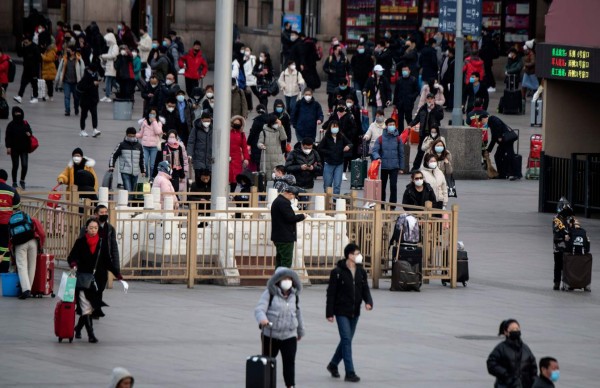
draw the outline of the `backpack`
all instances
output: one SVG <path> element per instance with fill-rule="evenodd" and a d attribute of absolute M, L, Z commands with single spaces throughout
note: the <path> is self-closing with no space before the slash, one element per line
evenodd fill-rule
<path fill-rule="evenodd" d="M 179 55 L 184 55 L 185 53 L 185 48 L 183 43 L 180 37 L 177 36 L 174 41 L 176 43 L 178 51 L 181 54 Z"/>
<path fill-rule="evenodd" d="M 583 255 L 589 252 L 588 238 L 585 229 L 581 228 L 573 228 L 571 232 L 571 240 L 570 238 L 572 249 L 572 253 L 578 255 Z"/>
<path fill-rule="evenodd" d="M 5 98 L 1 97 L 0 98 L 0 119 L 8 119 L 9 117 L 9 106 Z"/>
<path fill-rule="evenodd" d="M 8 78 L 9 83 L 10 83 L 14 82 L 16 74 L 16 65 L 12 59 L 9 59 Z"/>
<path fill-rule="evenodd" d="M 419 224 L 417 218 L 410 214 L 404 213 L 399 216 L 396 221 L 392 238 L 390 243 L 398 242 L 402 243 L 417 244 L 420 239 L 420 231 Z"/>
<path fill-rule="evenodd" d="M 8 225 L 10 238 L 13 245 L 19 245 L 25 243 L 34 238 L 34 226 L 32 221 L 29 215 L 21 211 L 17 211 L 11 215 Z"/>

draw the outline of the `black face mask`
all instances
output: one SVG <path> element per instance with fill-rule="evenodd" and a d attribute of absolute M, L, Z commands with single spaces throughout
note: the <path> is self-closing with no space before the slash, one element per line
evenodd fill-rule
<path fill-rule="evenodd" d="M 101 223 L 104 223 L 108 221 L 108 215 L 99 215 L 98 218 Z"/>
<path fill-rule="evenodd" d="M 346 111 L 346 108 L 342 107 L 338 107 L 337 110 L 337 112 L 342 113 Z"/>
<path fill-rule="evenodd" d="M 509 339 L 515 341 L 519 341 L 521 338 L 521 331 L 513 331 L 509 333 Z"/>
<path fill-rule="evenodd" d="M 237 124 L 233 124 L 232 127 L 237 130 L 241 129 L 242 128 L 241 124 L 235 123 Z"/>

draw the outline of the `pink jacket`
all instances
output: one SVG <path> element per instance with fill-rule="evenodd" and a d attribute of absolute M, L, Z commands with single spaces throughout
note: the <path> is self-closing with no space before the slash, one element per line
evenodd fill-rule
<path fill-rule="evenodd" d="M 176 194 L 165 194 L 168 193 L 174 193 L 175 191 L 173 186 L 171 182 L 171 177 L 165 173 L 161 171 L 159 171 L 154 179 L 152 187 L 154 188 L 159 187 L 161 194 L 161 205 L 164 204 L 164 195 L 172 195 L 174 198 L 174 207 L 177 208 L 178 206 L 178 202 Z"/>
<path fill-rule="evenodd" d="M 162 124 L 158 119 L 150 125 L 145 118 L 141 125 L 140 131 L 136 135 L 137 138 L 141 138 L 141 144 L 146 147 L 157 147 L 159 143 L 159 140 L 163 133 L 162 128 Z"/>

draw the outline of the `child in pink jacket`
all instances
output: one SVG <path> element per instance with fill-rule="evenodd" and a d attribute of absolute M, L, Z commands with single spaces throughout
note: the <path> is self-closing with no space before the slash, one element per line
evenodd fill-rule
<path fill-rule="evenodd" d="M 162 124 L 158 119 L 158 115 L 157 108 L 149 108 L 148 115 L 145 119 L 140 120 L 141 125 L 140 130 L 136 135 L 136 137 L 142 139 L 141 143 L 143 147 L 143 152 L 145 165 L 145 169 L 149 177 L 153 177 L 153 170 L 157 153 L 160 147 L 163 133 Z"/>
<path fill-rule="evenodd" d="M 173 196 L 174 200 L 174 209 L 178 209 L 178 199 L 173 186 L 171 182 L 171 176 L 172 170 L 168 161 L 163 161 L 158 164 L 157 169 L 157 174 L 153 182 L 152 188 L 159 187 L 161 194 L 161 204 L 164 208 L 164 196 Z"/>

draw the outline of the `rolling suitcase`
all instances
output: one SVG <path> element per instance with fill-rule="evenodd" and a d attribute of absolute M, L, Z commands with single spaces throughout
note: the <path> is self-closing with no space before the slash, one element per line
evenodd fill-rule
<path fill-rule="evenodd" d="M 377 179 L 375 180 L 369 179 L 365 179 L 364 184 L 365 194 L 364 196 L 365 200 L 376 201 L 381 201 L 381 180 Z"/>
<path fill-rule="evenodd" d="M 506 76 L 505 81 L 506 90 L 513 91 L 514 91 L 519 89 L 519 83 L 520 81 L 516 74 L 510 74 Z"/>
<path fill-rule="evenodd" d="M 565 253 L 563 257 L 562 288 L 563 291 L 575 289 L 581 289 L 588 290 L 591 283 L 592 269 L 592 261 L 593 263 L 592 255 L 588 253 L 580 255 L 577 254 Z"/>
<path fill-rule="evenodd" d="M 404 164 L 402 169 L 406 175 L 407 174 L 411 171 L 410 155 L 411 153 L 411 147 L 409 143 L 407 142 L 404 146 Z"/>
<path fill-rule="evenodd" d="M 392 255 L 395 260 L 392 266 L 392 281 L 390 290 L 395 291 L 419 291 L 422 283 L 422 248 L 415 246 L 402 244 L 398 253 L 397 247 L 392 247 Z"/>
<path fill-rule="evenodd" d="M 246 388 L 276 388 L 276 358 L 260 354 L 248 357 L 246 363 Z M 270 354 L 272 354 L 272 337 L 271 335 L 269 350 Z M 262 333 L 261 335 L 261 354 L 262 352 Z M 272 323 L 270 323 L 271 330 L 272 332 Z"/>
<path fill-rule="evenodd" d="M 54 279 L 54 270 L 55 264 L 54 259 L 54 255 L 41 253 L 37 255 L 37 258 L 35 276 L 32 285 L 31 292 L 33 296 L 41 297 L 45 295 L 50 295 L 56 297 L 53 291 Z"/>
<path fill-rule="evenodd" d="M 530 122 L 531 126 L 542 126 L 542 118 L 543 100 L 539 99 L 537 100 L 532 100 L 531 103 Z"/>
<path fill-rule="evenodd" d="M 517 90 L 513 91 L 505 90 L 503 96 L 501 97 L 498 109 L 499 113 L 508 114 L 520 114 L 524 113 L 522 96 L 521 91 Z"/>
<path fill-rule="evenodd" d="M 368 145 L 368 141 L 366 144 L 361 144 L 362 157 L 351 161 L 350 167 L 351 169 L 351 189 L 364 189 L 364 180 L 366 179 L 367 175 L 368 162 L 365 157 L 365 145 Z"/>
<path fill-rule="evenodd" d="M 69 342 L 72 342 L 74 337 L 75 317 L 76 307 L 75 302 L 68 302 L 58 301 L 55 308 L 54 322 L 54 326 L 55 334 L 58 338 L 58 342 L 62 342 L 63 339 L 69 339 Z"/>
<path fill-rule="evenodd" d="M 465 288 L 469 280 L 468 257 L 467 251 L 459 250 L 457 253 L 457 283 L 462 283 Z M 450 279 L 442 279 L 442 285 L 446 286 L 447 283 L 450 282 Z"/>

